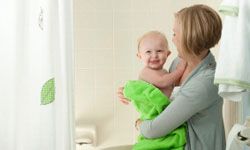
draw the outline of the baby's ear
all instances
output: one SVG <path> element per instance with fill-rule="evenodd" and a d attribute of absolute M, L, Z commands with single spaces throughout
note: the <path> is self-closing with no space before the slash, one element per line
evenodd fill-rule
<path fill-rule="evenodd" d="M 166 54 L 167 54 L 168 57 L 171 53 L 171 51 L 167 50 Z"/>
<path fill-rule="evenodd" d="M 141 56 L 139 52 L 135 55 L 140 59 L 141 59 Z"/>

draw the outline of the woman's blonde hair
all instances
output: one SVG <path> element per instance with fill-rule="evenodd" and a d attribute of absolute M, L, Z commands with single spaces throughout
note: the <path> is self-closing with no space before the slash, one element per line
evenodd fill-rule
<path fill-rule="evenodd" d="M 176 19 L 180 22 L 181 26 L 182 39 L 181 40 L 183 50 L 188 53 L 191 54 L 199 55 L 203 50 L 209 49 L 213 47 L 219 42 L 221 35 L 222 26 L 222 22 L 220 17 L 217 12 L 208 6 L 204 5 L 195 5 L 181 9 L 179 12 L 176 13 Z"/>

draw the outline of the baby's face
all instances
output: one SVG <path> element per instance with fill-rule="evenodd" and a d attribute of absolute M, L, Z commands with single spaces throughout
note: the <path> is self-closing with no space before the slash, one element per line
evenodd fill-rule
<path fill-rule="evenodd" d="M 170 52 L 171 51 L 167 50 L 167 46 L 164 42 L 160 36 L 154 35 L 150 35 L 141 40 L 139 48 L 138 57 L 144 62 L 145 66 L 150 68 L 156 70 L 162 69 Z"/>

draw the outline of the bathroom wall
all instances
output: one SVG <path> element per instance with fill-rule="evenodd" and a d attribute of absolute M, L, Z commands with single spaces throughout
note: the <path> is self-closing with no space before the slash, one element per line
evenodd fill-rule
<path fill-rule="evenodd" d="M 124 105 L 119 102 L 116 95 L 116 91 L 118 87 L 123 85 L 128 80 L 137 79 L 138 72 L 142 65 L 136 57 L 137 39 L 144 33 L 150 30 L 159 30 L 165 33 L 169 41 L 172 52 L 170 59 L 167 60 L 166 69 L 174 57 L 176 57 L 176 50 L 171 41 L 172 28 L 175 12 L 182 8 L 193 4 L 202 3 L 217 9 L 219 4 L 220 0 L 180 0 L 176 1 L 168 0 L 159 0 L 155 1 L 151 0 L 74 0 L 74 15 L 75 61 L 75 104 L 76 128 L 82 127 L 86 125 L 95 125 L 97 129 L 97 149 L 109 146 L 131 144 L 135 142 L 138 133 L 134 127 L 134 123 L 138 116 L 132 105 Z M 216 55 L 217 48 L 214 51 Z"/>

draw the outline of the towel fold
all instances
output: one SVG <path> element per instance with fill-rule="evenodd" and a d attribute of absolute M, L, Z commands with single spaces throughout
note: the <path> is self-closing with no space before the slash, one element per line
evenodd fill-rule
<path fill-rule="evenodd" d="M 237 0 L 223 0 L 220 6 L 219 7 L 219 11 L 223 14 L 229 16 L 238 16 L 239 8 L 239 1 Z"/>
<path fill-rule="evenodd" d="M 140 119 L 145 120 L 149 120 L 153 119 L 161 113 L 170 102 L 169 100 L 159 89 L 148 83 L 140 80 L 137 80 L 133 81 L 129 81 L 125 84 L 124 91 L 124 96 L 132 102 L 136 109 L 140 114 Z M 138 138 L 137 143 L 133 146 L 133 150 L 159 150 L 163 149 L 172 150 L 184 150 L 185 145 L 186 141 L 186 125 L 184 124 L 179 127 L 167 135 L 163 137 L 154 139 L 148 139 L 144 137 L 141 134 Z"/>
<path fill-rule="evenodd" d="M 249 68 L 250 60 L 250 46 L 249 42 L 250 36 L 250 16 L 249 18 L 250 10 L 250 0 L 244 0 L 240 1 L 236 0 L 224 0 L 221 4 L 221 6 L 232 6 L 232 8 L 239 8 L 238 11 L 237 16 L 230 13 L 225 13 L 225 8 L 223 12 L 223 7 L 220 8 L 220 11 L 226 15 L 224 19 L 223 27 L 218 60 L 217 65 L 214 84 L 219 84 L 219 95 L 228 100 L 237 101 L 241 101 L 242 97 L 245 92 L 250 91 L 250 66 Z"/>

